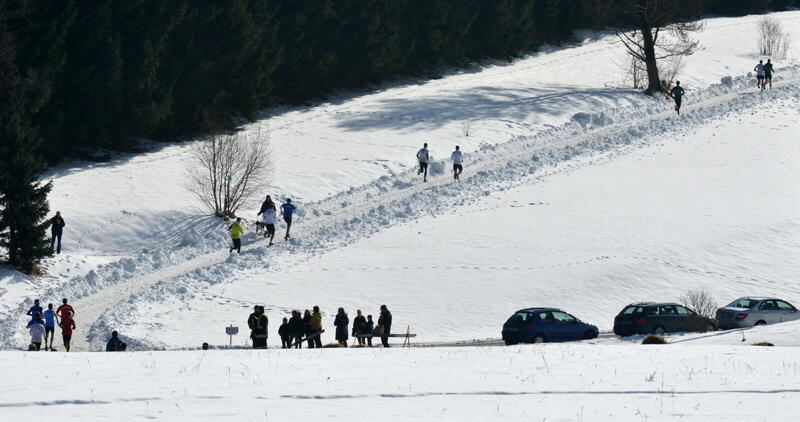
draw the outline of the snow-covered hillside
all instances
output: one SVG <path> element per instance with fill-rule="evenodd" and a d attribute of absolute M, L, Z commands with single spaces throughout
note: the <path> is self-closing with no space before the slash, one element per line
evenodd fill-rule
<path fill-rule="evenodd" d="M 75 351 L 101 350 L 111 328 L 119 330 L 133 350 L 166 349 L 173 351 L 101 355 L 0 352 L 0 365 L 14 381 L 4 387 L 0 413 L 19 419 L 37 405 L 52 404 L 69 417 L 93 416 L 106 407 L 135 418 L 195 419 L 213 410 L 215 420 L 290 417 L 301 405 L 318 419 L 350 420 L 389 409 L 390 420 L 410 420 L 409 407 L 446 420 L 532 419 L 537 420 L 702 420 L 756 416 L 771 408 L 770 418 L 795 414 L 797 392 L 797 323 L 768 327 L 742 332 L 670 336 L 671 345 L 647 349 L 609 336 L 575 345 L 392 350 L 234 351 L 185 352 L 204 343 L 227 345 L 226 325 L 243 327 L 234 345 L 246 345 L 245 321 L 254 304 L 264 304 L 270 319 L 270 347 L 278 346 L 277 325 L 293 310 L 321 306 L 330 343 L 336 308 L 377 316 L 381 303 L 393 310 L 395 331 L 413 330 L 423 344 L 499 338 L 501 324 L 515 309 L 533 306 L 558 306 L 607 332 L 624 304 L 641 300 L 673 301 L 691 288 L 705 288 L 721 305 L 744 295 L 776 295 L 800 306 L 800 143 L 800 46 L 794 45 L 789 59 L 776 62 L 775 88 L 760 94 L 749 74 L 756 62 L 754 17 L 709 20 L 699 38 L 705 49 L 690 57 L 680 78 L 687 89 L 682 117 L 674 114 L 670 101 L 619 88 L 623 51 L 607 36 L 593 34 L 579 45 L 545 51 L 509 64 L 486 65 L 433 80 L 398 83 L 372 93 L 341 97 L 313 107 L 277 110 L 245 130 L 269 130 L 277 174 L 268 195 L 293 198 L 300 208 L 291 240 L 268 247 L 248 229 L 242 254 L 228 255 L 226 224 L 205 215 L 186 188 L 187 145 L 175 144 L 101 164 L 75 163 L 51 170 L 45 178 L 53 181 L 52 208 L 65 216 L 64 253 L 45 262 L 46 276 L 33 278 L 0 268 L 0 349 L 22 349 L 28 342 L 23 315 L 35 297 L 54 304 L 66 296 L 75 304 L 78 329 L 73 339 Z M 71 392 L 62 385 L 31 398 L 23 377 L 72 377 Z M 435 159 L 428 184 L 416 175 L 414 153 L 427 141 Z M 452 182 L 447 157 L 457 143 L 466 154 L 462 181 Z M 800 11 L 773 14 L 800 40 Z M 254 198 L 242 215 L 252 220 L 261 198 Z M 759 348 L 747 345 L 762 340 L 789 347 Z M 719 83 L 725 75 L 734 77 L 731 87 Z M 212 407 L 216 399 L 232 408 Z M 126 388 L 111 389 L 123 378 Z M 470 121 L 470 137 L 461 130 Z"/>

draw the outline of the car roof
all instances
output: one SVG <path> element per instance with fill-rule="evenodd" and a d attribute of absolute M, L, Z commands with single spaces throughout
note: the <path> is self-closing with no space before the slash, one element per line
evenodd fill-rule
<path fill-rule="evenodd" d="M 749 296 L 745 296 L 747 297 L 742 297 L 735 300 L 740 300 L 744 299 L 751 300 L 755 300 L 759 301 L 766 300 L 783 300 L 781 299 L 774 298 L 768 297 L 761 297 Z"/>
<path fill-rule="evenodd" d="M 632 303 L 626 306 L 636 306 L 645 307 L 656 306 L 673 305 L 684 306 L 677 303 L 671 302 L 640 302 L 636 303 Z"/>
<path fill-rule="evenodd" d="M 557 308 L 547 307 L 531 307 L 533 308 L 528 308 L 522 309 L 516 312 L 524 312 L 529 313 L 533 312 L 550 311 L 559 311 L 564 312 Z"/>

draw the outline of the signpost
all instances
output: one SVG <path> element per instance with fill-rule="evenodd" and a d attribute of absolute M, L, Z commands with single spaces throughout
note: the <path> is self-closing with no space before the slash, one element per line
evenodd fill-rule
<path fill-rule="evenodd" d="M 229 335 L 230 341 L 230 345 L 232 348 L 232 338 L 233 336 L 238 334 L 239 328 L 231 325 L 225 329 L 226 334 Z"/>

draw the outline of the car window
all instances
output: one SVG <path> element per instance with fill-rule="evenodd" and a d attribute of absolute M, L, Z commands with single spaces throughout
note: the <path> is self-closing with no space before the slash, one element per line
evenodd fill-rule
<path fill-rule="evenodd" d="M 509 322 L 526 322 L 530 319 L 531 315 L 531 314 L 524 312 L 516 312 L 509 320 Z"/>
<path fill-rule="evenodd" d="M 643 312 L 643 308 L 639 306 L 627 306 L 622 312 L 623 315 L 641 314 Z"/>
<path fill-rule="evenodd" d="M 675 306 L 673 305 L 663 305 L 665 306 L 660 306 L 659 314 L 662 315 L 677 315 L 677 311 Z"/>
<path fill-rule="evenodd" d="M 692 315 L 694 312 L 687 308 L 683 306 L 676 306 L 677 312 L 679 315 L 686 316 Z"/>
<path fill-rule="evenodd" d="M 771 310 L 777 310 L 777 306 L 773 300 L 764 300 L 759 306 L 759 310 L 766 310 L 764 311 Z"/>
<path fill-rule="evenodd" d="M 650 315 L 659 315 L 660 313 L 660 307 L 656 306 L 654 306 L 647 309 L 647 314 Z"/>
<path fill-rule="evenodd" d="M 729 307 L 746 308 L 748 309 L 754 307 L 758 302 L 757 300 L 742 298 L 741 298 L 727 305 Z"/>
<path fill-rule="evenodd" d="M 540 320 L 544 322 L 554 322 L 556 321 L 554 316 L 552 312 L 548 311 L 546 312 L 542 312 L 538 314 Z"/>
<path fill-rule="evenodd" d="M 790 304 L 784 301 L 778 300 L 775 301 L 776 305 L 777 303 L 777 307 L 779 310 L 786 311 L 796 311 L 796 308 L 795 308 Z"/>
<path fill-rule="evenodd" d="M 564 323 L 571 323 L 576 322 L 576 319 L 570 315 L 563 312 L 553 312 L 553 315 L 556 320 L 556 321 Z"/>

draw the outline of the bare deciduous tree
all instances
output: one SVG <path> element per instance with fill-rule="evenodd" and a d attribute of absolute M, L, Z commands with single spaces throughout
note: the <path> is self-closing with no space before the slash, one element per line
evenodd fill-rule
<path fill-rule="evenodd" d="M 472 120 L 466 120 L 461 122 L 461 127 L 463 136 L 468 137 L 470 136 L 470 131 L 472 124 Z"/>
<path fill-rule="evenodd" d="M 658 64 L 660 60 L 691 55 L 700 48 L 699 42 L 690 38 L 691 33 L 704 29 L 701 22 L 669 22 L 675 14 L 673 9 L 678 6 L 676 2 L 665 0 L 630 0 L 630 6 L 635 18 L 637 29 L 626 31 L 620 30 L 616 32 L 617 38 L 624 46 L 628 54 L 636 60 L 643 64 L 647 75 L 647 87 L 644 92 L 650 96 L 659 92 L 663 92 L 668 88 L 662 82 L 659 72 Z"/>
<path fill-rule="evenodd" d="M 682 304 L 694 310 L 704 317 L 712 318 L 714 317 L 718 306 L 715 300 L 713 299 L 708 291 L 704 289 L 698 289 L 694 290 L 690 290 L 683 295 L 679 299 Z"/>
<path fill-rule="evenodd" d="M 270 184 L 273 170 L 270 145 L 270 133 L 260 129 L 250 133 L 236 133 L 213 135 L 210 139 L 196 140 L 191 147 L 191 159 L 188 164 L 189 188 L 214 215 L 222 217 L 235 217 L 235 213 L 248 199 L 261 192 Z"/>
<path fill-rule="evenodd" d="M 781 24 L 777 19 L 770 17 L 764 17 L 757 22 L 757 27 L 759 36 L 758 41 L 758 49 L 760 54 L 782 59 L 786 58 L 791 42 L 790 36 L 783 28 Z"/>

